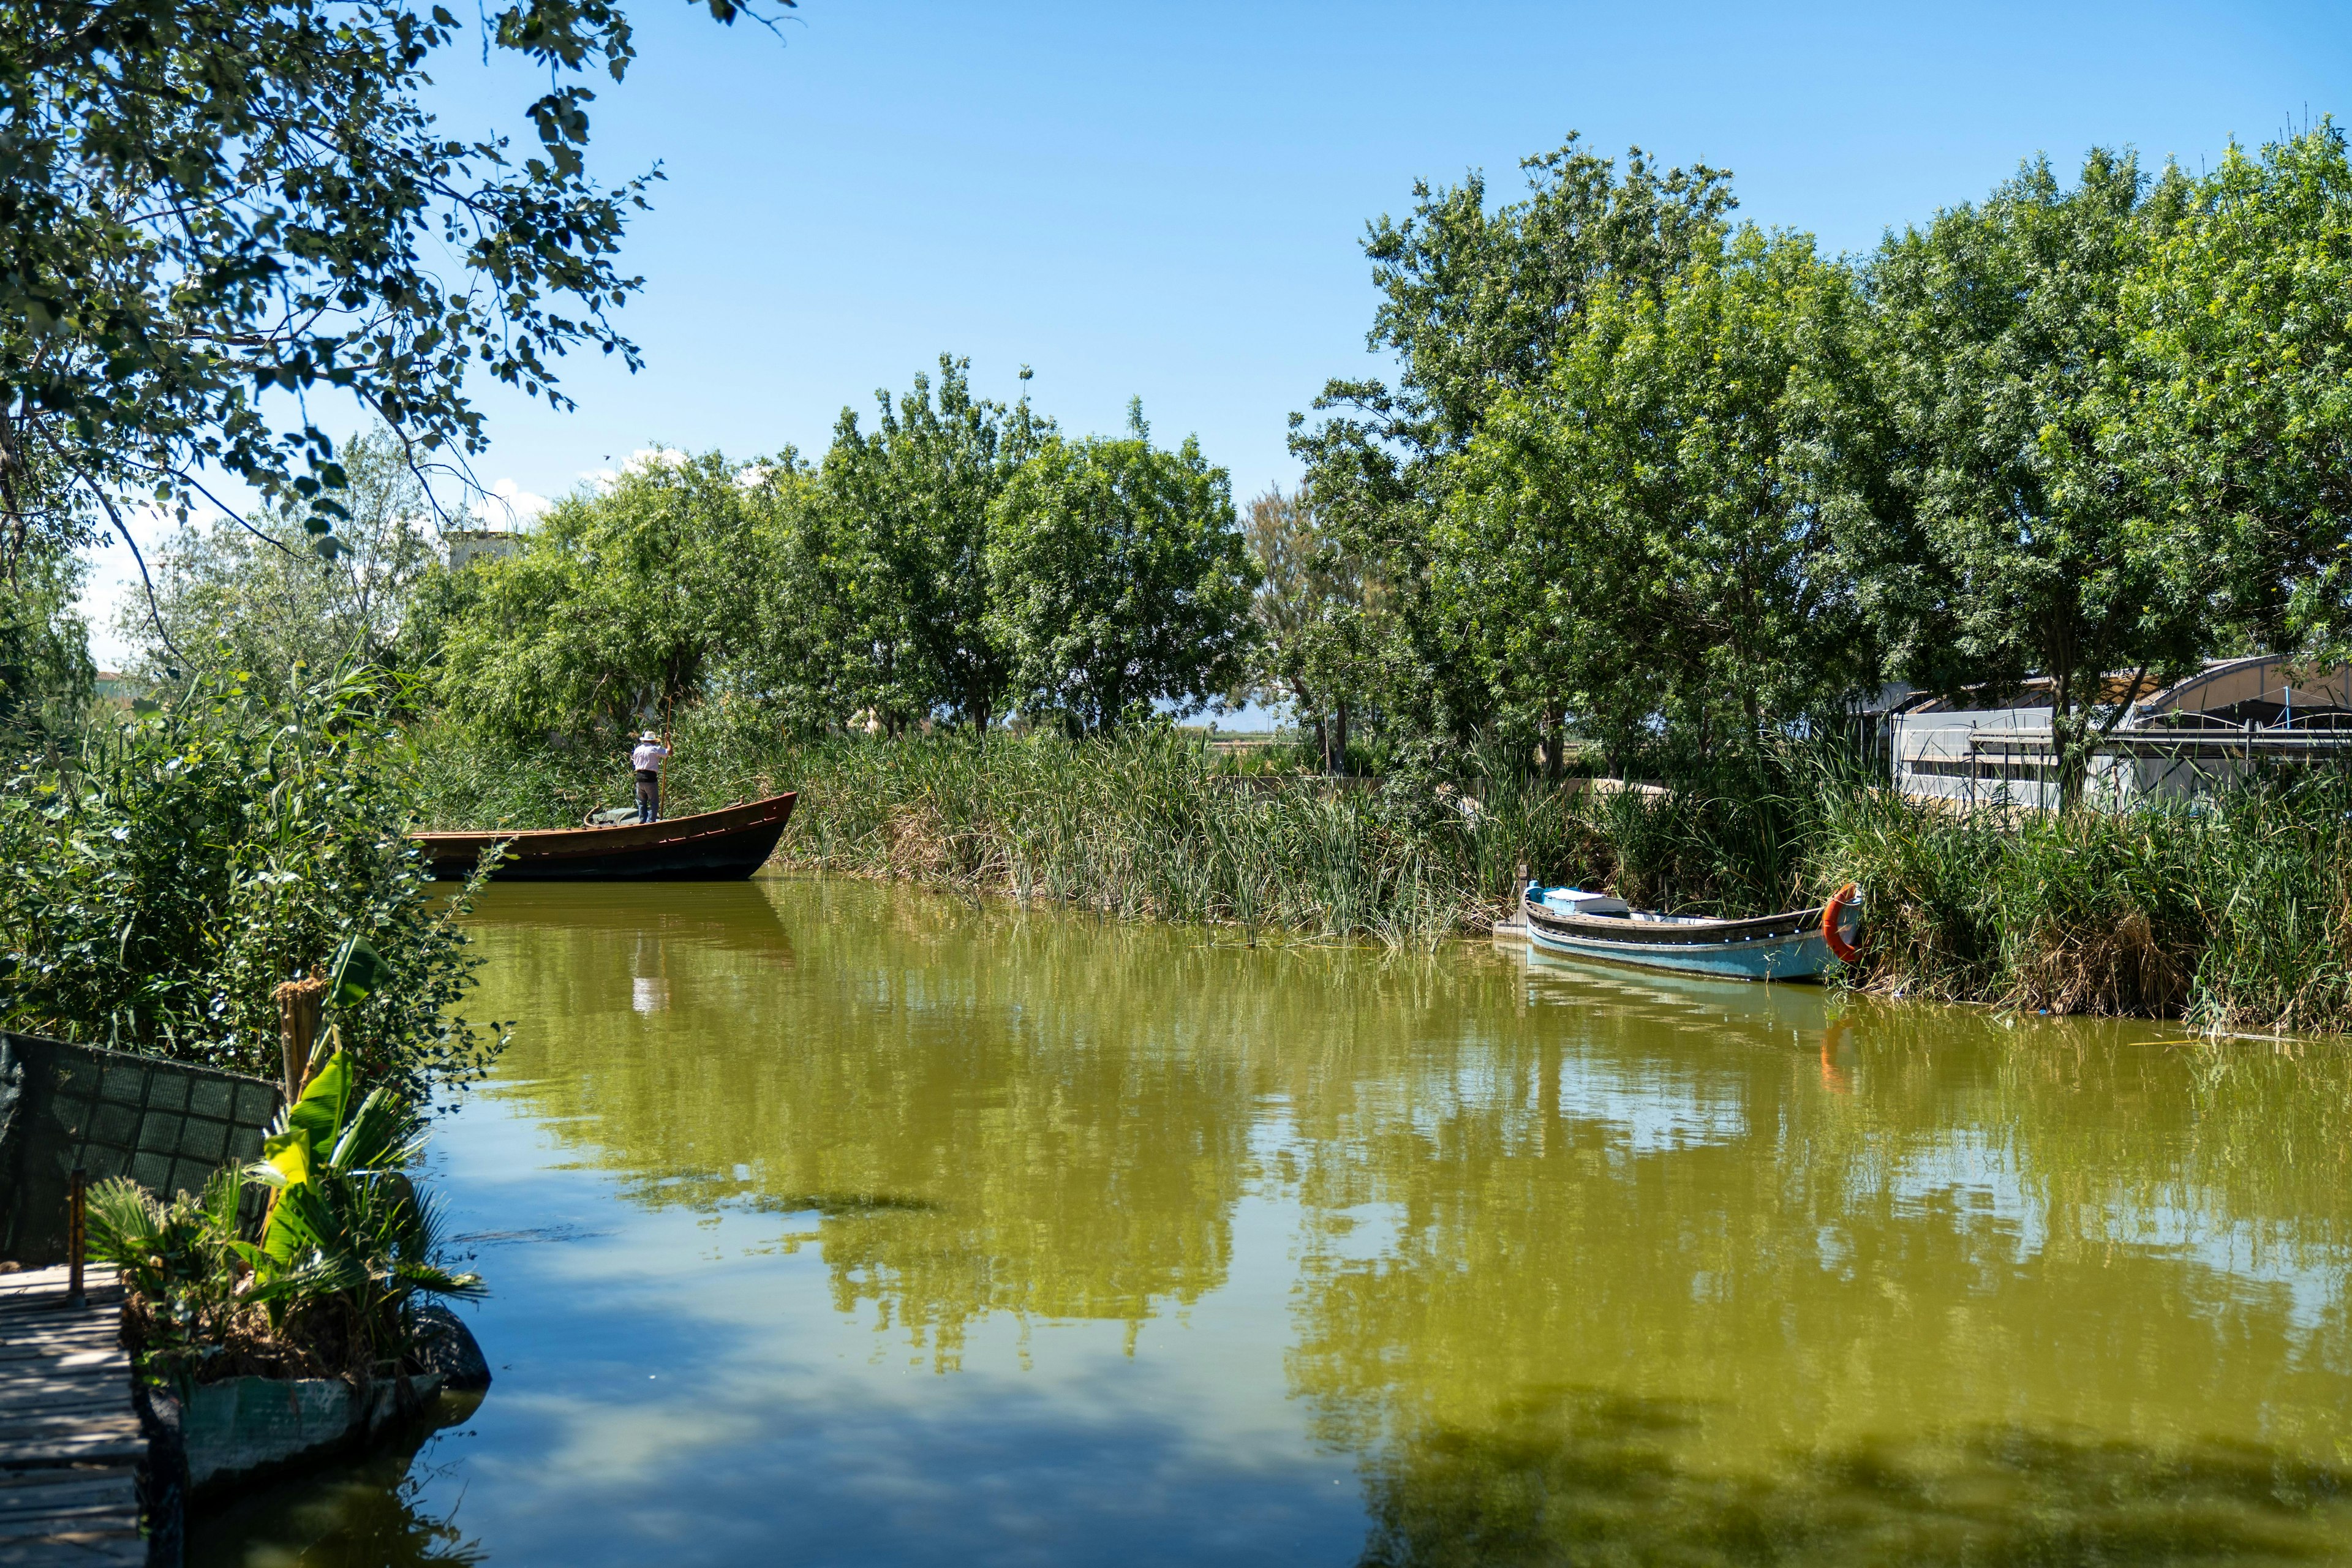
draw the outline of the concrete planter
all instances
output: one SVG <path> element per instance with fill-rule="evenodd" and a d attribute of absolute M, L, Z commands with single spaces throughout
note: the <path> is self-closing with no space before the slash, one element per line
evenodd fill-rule
<path fill-rule="evenodd" d="M 142 1414 L 152 1440 L 151 1467 L 175 1512 L 182 1498 L 197 1502 L 360 1450 L 397 1425 L 462 1420 L 491 1382 L 488 1364 L 471 1333 L 449 1310 L 434 1304 L 417 1311 L 419 1336 L 414 1353 L 425 1370 L 412 1376 L 359 1386 L 339 1379 L 236 1378 L 195 1387 L 184 1400 L 165 1390 L 142 1390 Z M 454 1407 L 436 1397 L 444 1392 L 461 1396 Z"/>
<path fill-rule="evenodd" d="M 442 1388 L 440 1373 L 428 1373 L 358 1387 L 338 1379 L 236 1378 L 194 1388 L 180 1414 L 190 1498 L 197 1499 L 237 1484 L 347 1452 L 364 1445 L 404 1413 L 418 1413 Z"/>

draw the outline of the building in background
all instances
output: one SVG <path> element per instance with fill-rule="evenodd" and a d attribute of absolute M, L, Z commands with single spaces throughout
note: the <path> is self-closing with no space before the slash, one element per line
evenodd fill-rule
<path fill-rule="evenodd" d="M 503 530 L 446 530 L 442 535 L 446 552 L 446 564 L 453 573 L 480 559 L 506 559 L 521 553 L 525 537 L 518 532 Z"/>
<path fill-rule="evenodd" d="M 2133 689 L 2130 674 L 2109 675 L 2103 697 L 2107 706 L 2128 705 L 2113 733 L 2095 743 L 2085 793 L 2116 805 L 2152 796 L 2197 795 L 2263 767 L 2352 760 L 2352 667 L 2306 668 L 2273 655 L 2209 661 L 2201 670 L 2168 687 Z M 2034 680 L 1998 707 L 1972 707 L 1964 700 L 1916 695 L 1902 704 L 1885 719 L 1894 782 L 1907 795 L 1978 804 L 2000 802 L 2054 808 L 2061 794 L 2050 731 L 2053 707 L 2047 680 Z"/>

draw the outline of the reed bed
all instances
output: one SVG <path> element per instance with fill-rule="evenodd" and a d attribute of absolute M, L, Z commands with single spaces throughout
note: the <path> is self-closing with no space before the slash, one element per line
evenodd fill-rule
<path fill-rule="evenodd" d="M 1853 879 L 1869 891 L 1867 938 L 1853 982 L 1877 990 L 2067 1014 L 2184 1017 L 2202 1029 L 2342 1032 L 2352 1027 L 2352 780 L 2332 769 L 2256 781 L 2206 799 L 2158 802 L 2127 812 L 1948 811 L 1877 790 L 1826 789 L 1812 856 L 1820 886 Z"/>
<path fill-rule="evenodd" d="M 1864 953 L 1843 982 L 1884 993 L 2068 1014 L 2182 1017 L 2212 1030 L 2352 1030 L 2352 778 L 2329 771 L 2257 781 L 2221 796 L 2118 813 L 1949 808 L 1905 799 L 1823 755 L 1795 751 L 1727 768 L 1678 770 L 1668 790 L 1542 778 L 1498 750 L 1470 750 L 1452 775 L 1397 774 L 1375 783 L 1296 773 L 1244 776 L 1182 733 L 1154 729 L 1077 743 L 1053 735 L 782 742 L 753 715 L 710 704 L 681 721 L 668 787 L 673 813 L 795 787 L 802 796 L 782 858 L 802 869 L 907 879 L 1131 919 L 1155 919 L 1420 949 L 1489 927 L 1509 909 L 1520 864 L 1543 880 L 1606 888 L 1646 907 L 1738 916 L 1805 906 L 1850 880 L 1868 892 Z M 562 826 L 629 794 L 619 750 L 523 753 L 428 728 L 413 737 L 420 815 L 436 826 Z"/>

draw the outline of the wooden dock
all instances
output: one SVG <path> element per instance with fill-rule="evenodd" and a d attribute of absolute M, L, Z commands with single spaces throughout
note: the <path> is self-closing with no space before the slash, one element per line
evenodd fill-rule
<path fill-rule="evenodd" d="M 133 1403 L 130 1360 L 119 1342 L 120 1289 L 110 1268 L 86 1271 L 86 1307 L 67 1306 L 68 1270 L 57 1268 L 0 1276 L 0 1568 L 49 1568 L 63 1564 L 137 1565 L 148 1562 L 147 1542 L 142 1537 L 138 1468 L 147 1458 L 148 1444 Z"/>

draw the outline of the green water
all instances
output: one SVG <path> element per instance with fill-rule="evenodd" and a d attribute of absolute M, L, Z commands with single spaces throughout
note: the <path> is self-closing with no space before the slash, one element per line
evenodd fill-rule
<path fill-rule="evenodd" d="M 2352 1559 L 2352 1342 L 2345 1279 L 2352 1237 L 2352 1059 L 2336 1047 L 2185 1047 L 2158 1027 L 2054 1023 L 1556 963 L 1475 945 L 1413 959 L 1015 911 L 866 884 L 767 881 L 721 887 L 498 888 L 479 915 L 486 1013 L 522 1020 L 513 1049 L 439 1133 L 436 1175 L 494 1296 L 473 1317 L 499 1379 L 480 1408 L 423 1445 L 257 1499 L 195 1531 L 196 1563 L 2116 1563 Z"/>

